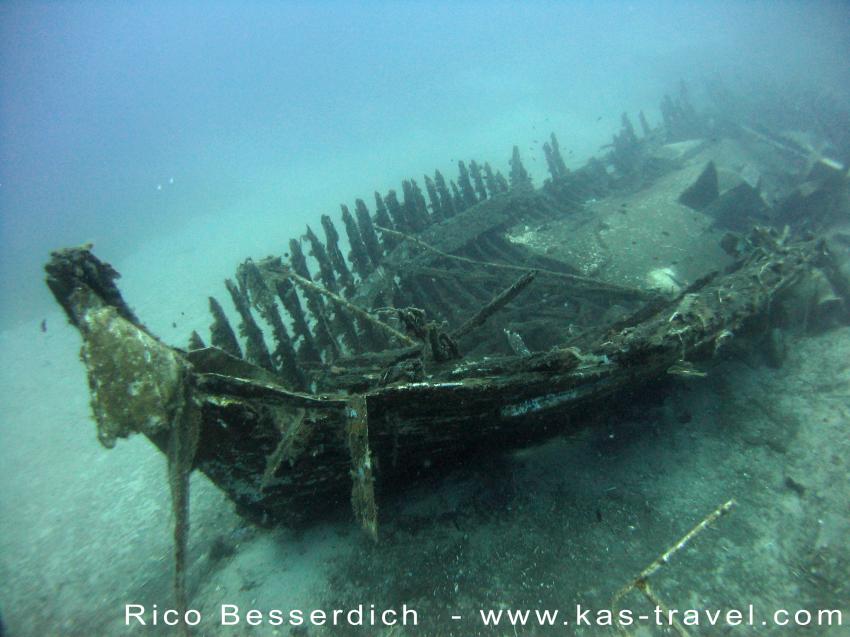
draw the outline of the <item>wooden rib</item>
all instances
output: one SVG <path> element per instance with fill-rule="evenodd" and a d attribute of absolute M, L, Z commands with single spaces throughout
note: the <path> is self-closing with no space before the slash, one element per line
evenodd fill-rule
<path fill-rule="evenodd" d="M 538 273 L 543 276 L 556 277 L 580 286 L 584 289 L 597 290 L 619 295 L 625 298 L 648 298 L 652 295 L 640 289 L 617 285 L 581 276 L 544 269 L 538 269 Z M 493 263 L 449 254 L 435 248 L 415 237 L 396 231 L 386 230 L 389 233 L 412 242 L 427 250 L 446 258 L 487 268 L 520 271 L 525 272 L 528 268 L 506 264 Z"/>

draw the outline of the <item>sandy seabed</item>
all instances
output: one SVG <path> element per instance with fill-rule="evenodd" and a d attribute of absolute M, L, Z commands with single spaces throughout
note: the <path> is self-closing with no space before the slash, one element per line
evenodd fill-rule
<path fill-rule="evenodd" d="M 220 603 L 263 609 L 349 608 L 361 603 L 387 609 L 405 603 L 420 610 L 420 634 L 489 634 L 473 621 L 477 608 L 607 606 L 614 592 L 715 507 L 734 497 L 738 506 L 659 572 L 656 589 L 670 607 L 841 608 L 846 626 L 814 629 L 814 634 L 845 635 L 849 621 L 850 521 L 850 328 L 838 328 L 819 335 L 790 338 L 789 357 L 781 369 L 766 368 L 757 355 L 719 362 L 705 379 L 672 382 L 662 395 L 612 419 L 606 427 L 488 462 L 479 462 L 382 505 L 383 541 L 372 547 L 349 523 L 328 523 L 300 533 L 252 528 L 235 515 L 228 500 L 199 473 L 192 478 L 191 603 L 207 617 L 196 635 L 290 634 L 291 628 L 220 627 L 215 617 Z M 58 312 L 48 316 L 46 333 L 34 322 L 0 333 L 2 417 L 0 424 L 0 608 L 8 636 L 170 634 L 172 629 L 123 625 L 125 603 L 165 608 L 170 605 L 171 517 L 164 458 L 142 437 L 120 442 L 111 452 L 99 446 L 89 411 L 84 369 L 78 359 L 79 337 Z M 223 290 L 221 282 L 242 256 L 272 252 L 271 244 L 227 248 L 224 224 L 153 242 L 115 266 L 123 272 L 122 291 L 144 322 L 167 342 L 182 345 L 193 328 L 206 335 L 206 294 Z M 787 629 L 762 627 L 739 634 L 795 634 Z M 576 629 L 576 634 L 609 634 L 604 629 Z M 462 628 L 448 618 L 453 612 L 464 614 Z M 309 628 L 291 634 L 321 634 L 328 629 Z M 694 628 L 692 634 L 716 634 L 705 628 Z M 644 606 L 639 595 L 625 603 Z"/>

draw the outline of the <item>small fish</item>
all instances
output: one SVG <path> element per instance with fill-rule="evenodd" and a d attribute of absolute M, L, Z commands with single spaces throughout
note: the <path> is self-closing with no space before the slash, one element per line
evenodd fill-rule
<path fill-rule="evenodd" d="M 505 328 L 504 332 L 507 338 L 509 345 L 516 355 L 523 356 L 528 356 L 532 353 L 525 344 L 520 334 Z"/>
<path fill-rule="evenodd" d="M 42 333 L 46 333 L 47 331 L 47 322 L 46 318 L 41 321 L 40 325 L 40 329 Z"/>
<path fill-rule="evenodd" d="M 700 378 L 708 376 L 706 372 L 697 368 L 691 363 L 687 361 L 680 361 L 668 368 L 667 373 L 673 375 L 689 378 Z"/>

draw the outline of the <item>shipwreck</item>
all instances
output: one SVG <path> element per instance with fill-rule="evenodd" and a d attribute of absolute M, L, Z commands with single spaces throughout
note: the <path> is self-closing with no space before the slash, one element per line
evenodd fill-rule
<path fill-rule="evenodd" d="M 81 336 L 98 436 L 106 447 L 133 433 L 142 433 L 167 455 L 176 516 L 178 600 L 182 594 L 189 473 L 199 469 L 230 497 L 242 515 L 259 524 L 303 524 L 346 506 L 371 538 L 378 539 L 381 492 L 402 489 L 423 474 L 458 465 L 474 454 L 516 448 L 588 425 L 608 405 L 664 378 L 703 374 L 698 365 L 749 332 L 768 334 L 780 321 L 782 299 L 814 278 L 827 289 L 812 301 L 846 318 L 850 284 L 824 233 L 846 204 L 847 174 L 844 167 L 769 131 L 720 124 L 696 112 L 685 91 L 662 104 L 663 124 L 652 128 L 641 112 L 639 135 L 626 115 L 605 156 L 568 171 L 554 133 L 542 147 L 551 177 L 535 189 L 515 146 L 507 179 L 487 163 L 459 161 L 457 178 L 448 181 L 439 171 L 424 178 L 424 193 L 413 178 L 402 183 L 402 195 L 376 193 L 372 211 L 361 198 L 340 212 L 345 242 L 333 219 L 321 216 L 322 239 L 309 226 L 302 237 L 291 239 L 278 256 L 244 261 L 226 285 L 239 326 L 235 331 L 221 302 L 209 297 L 212 322 L 208 339 L 194 332 L 184 348 L 169 346 L 148 330 L 125 302 L 116 283 L 119 274 L 86 246 L 55 251 L 46 267 L 48 286 Z M 590 203 L 614 196 L 624 201 L 681 167 L 687 155 L 667 156 L 659 149 L 716 135 L 739 135 L 788 156 L 797 172 L 780 200 L 767 204 L 756 186 L 743 182 L 721 194 L 713 162 L 678 196 L 681 204 L 710 217 L 721 229 L 726 260 L 685 283 L 651 287 L 603 278 L 579 264 L 516 240 L 517 231 L 581 216 Z M 692 154 L 710 142 L 688 146 Z"/>

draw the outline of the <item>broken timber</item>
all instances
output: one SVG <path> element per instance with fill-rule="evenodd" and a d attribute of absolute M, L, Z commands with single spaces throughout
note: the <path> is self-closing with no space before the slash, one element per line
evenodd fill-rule
<path fill-rule="evenodd" d="M 427 469 L 456 465 L 482 450 L 517 448 L 586 422 L 612 402 L 716 352 L 751 323 L 759 323 L 788 287 L 815 265 L 830 273 L 828 254 L 812 241 L 793 243 L 773 231 L 754 230 L 732 268 L 698 280 L 674 299 L 582 276 L 575 266 L 537 253 L 508 239 L 510 228 L 543 224 L 583 210 L 586 201 L 646 185 L 674 166 L 646 152 L 662 142 L 693 138 L 708 128 L 708 120 L 694 110 L 684 89 L 662 103 L 663 126 L 653 129 L 641 115 L 639 136 L 626 113 L 606 155 L 574 170 L 567 169 L 554 133 L 543 147 L 551 178 L 536 190 L 515 146 L 507 178 L 487 162 L 458 161 L 458 176 L 424 175 L 425 196 L 414 178 L 404 180 L 400 192 L 374 193 L 374 214 L 363 199 L 355 199 L 354 214 L 342 204 L 342 222 L 350 251 L 346 259 L 337 227 L 329 216 L 321 216 L 324 241 L 308 226 L 301 238 L 289 240 L 287 255 L 243 263 L 226 286 L 241 324 L 234 330 L 222 305 L 210 296 L 211 346 L 194 333 L 186 350 L 166 345 L 149 332 L 125 303 L 115 283 L 118 273 L 84 247 L 57 251 L 46 266 L 48 286 L 81 335 L 99 438 L 107 446 L 135 432 L 143 433 L 171 458 L 176 508 L 185 509 L 188 469 L 200 469 L 235 502 L 240 513 L 260 523 L 302 524 L 334 510 L 349 509 L 372 537 L 378 537 L 377 506 L 382 491 L 408 484 Z M 600 324 L 599 317 L 614 304 L 632 314 L 616 323 Z"/>
<path fill-rule="evenodd" d="M 281 375 L 214 347 L 185 351 L 167 346 L 150 334 L 127 307 L 114 283 L 117 273 L 84 247 L 55 252 L 46 268 L 51 289 L 83 337 L 96 421 L 105 443 L 139 430 L 165 451 L 184 405 L 192 405 L 200 420 L 192 463 L 230 496 L 244 515 L 265 523 L 299 524 L 352 502 L 357 519 L 372 536 L 377 537 L 376 496 L 382 488 L 407 482 L 425 467 L 456 464 L 481 449 L 518 447 L 570 428 L 568 415 L 599 406 L 663 375 L 674 365 L 712 355 L 730 336 L 761 317 L 774 300 L 809 269 L 817 251 L 813 242 L 788 244 L 763 231 L 753 249 L 725 274 L 704 278 L 677 297 L 616 326 L 580 351 L 562 346 L 529 355 L 441 361 L 429 358 L 425 344 L 335 360 L 344 370 L 316 372 L 312 384 L 335 390 L 296 391 L 286 387 Z M 133 399 L 133 411 L 124 405 L 140 386 L 144 392 Z M 530 274 L 517 281 L 514 291 L 529 284 Z"/>

